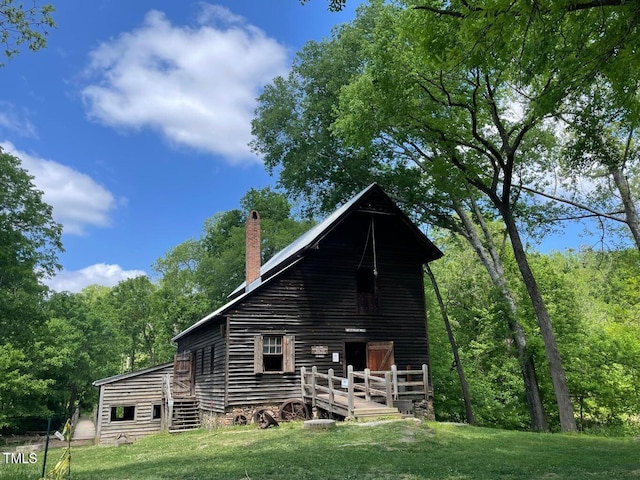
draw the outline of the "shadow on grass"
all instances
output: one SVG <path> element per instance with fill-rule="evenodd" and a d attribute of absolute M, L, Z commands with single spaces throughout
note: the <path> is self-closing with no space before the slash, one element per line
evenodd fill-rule
<path fill-rule="evenodd" d="M 581 435 L 537 434 L 435 424 L 416 424 L 412 422 L 395 422 L 366 428 L 353 424 L 344 424 L 332 430 L 311 432 L 302 428 L 301 424 L 290 424 L 279 429 L 259 430 L 254 427 L 190 432 L 174 436 L 162 435 L 144 438 L 134 444 L 118 447 L 90 447 L 76 450 L 74 457 L 73 478 L 79 480 L 206 479 L 300 479 L 304 480 L 327 479 L 488 479 L 574 479 L 579 478 L 640 479 L 639 443 L 633 440 L 595 438 Z"/>

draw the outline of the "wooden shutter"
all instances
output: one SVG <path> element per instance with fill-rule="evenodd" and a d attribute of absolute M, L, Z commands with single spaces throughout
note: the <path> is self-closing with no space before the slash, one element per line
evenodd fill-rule
<path fill-rule="evenodd" d="M 264 373 L 263 350 L 263 335 L 254 335 L 254 373 Z"/>
<path fill-rule="evenodd" d="M 284 335 L 283 338 L 283 371 L 286 373 L 295 373 L 295 336 L 291 335 Z"/>

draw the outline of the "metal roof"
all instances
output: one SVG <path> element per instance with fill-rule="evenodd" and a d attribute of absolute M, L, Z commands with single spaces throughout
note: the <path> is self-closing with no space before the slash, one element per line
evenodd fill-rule
<path fill-rule="evenodd" d="M 113 376 L 94 381 L 92 385 L 95 386 L 100 386 L 106 384 L 111 383 L 122 380 L 153 372 L 165 368 L 173 366 L 173 362 L 169 362 L 169 363 L 158 365 L 141 370 L 130 372 L 125 373 Z"/>
<path fill-rule="evenodd" d="M 335 211 L 321 222 L 299 237 L 286 247 L 277 253 L 261 267 L 260 272 L 261 277 L 266 275 L 280 265 L 316 243 L 329 232 L 337 221 L 344 215 L 367 193 L 377 186 L 376 184 L 371 184 Z M 239 286 L 228 296 L 231 298 L 239 292 L 246 288 L 246 281 Z M 250 289 L 255 287 L 249 285 Z"/>

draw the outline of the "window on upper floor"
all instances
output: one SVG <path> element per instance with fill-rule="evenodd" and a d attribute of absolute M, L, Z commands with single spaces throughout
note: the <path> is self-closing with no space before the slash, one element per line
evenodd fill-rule
<path fill-rule="evenodd" d="M 357 290 L 357 309 L 358 313 L 367 314 L 376 314 L 380 312 L 378 285 L 378 280 L 376 271 L 372 268 L 368 268 L 362 267 L 357 270 L 356 284 Z"/>

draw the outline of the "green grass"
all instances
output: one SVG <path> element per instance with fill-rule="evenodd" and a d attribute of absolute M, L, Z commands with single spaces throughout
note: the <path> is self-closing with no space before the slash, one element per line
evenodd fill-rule
<path fill-rule="evenodd" d="M 583 435 L 547 434 L 528 433 L 432 423 L 416 423 L 412 421 L 397 421 L 373 426 L 345 422 L 328 431 L 304 430 L 301 423 L 282 424 L 280 428 L 261 430 L 253 426 L 228 428 L 210 431 L 200 430 L 175 435 L 161 434 L 148 437 L 131 444 L 117 447 L 95 446 L 74 448 L 72 455 L 72 478 L 77 480 L 142 479 L 232 479 L 236 480 L 281 479 L 399 479 L 403 480 L 434 479 L 460 480 L 465 479 L 640 479 L 640 440 L 632 438 L 606 438 Z M 0 479 L 38 479 L 41 464 L 19 468 L 0 464 Z M 61 451 L 53 451 L 48 462 L 55 462 Z"/>

